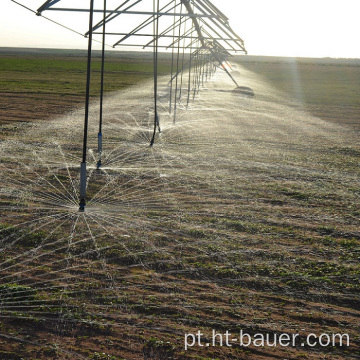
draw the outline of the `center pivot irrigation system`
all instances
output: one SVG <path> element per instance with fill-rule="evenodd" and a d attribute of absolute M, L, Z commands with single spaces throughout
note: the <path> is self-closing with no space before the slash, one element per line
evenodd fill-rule
<path fill-rule="evenodd" d="M 230 67 L 226 59 L 233 53 L 241 52 L 246 54 L 243 40 L 233 31 L 229 24 L 228 19 L 210 0 L 125 0 L 120 4 L 115 0 L 90 0 L 90 7 L 78 8 L 74 6 L 86 1 L 60 0 L 47 0 L 36 11 L 29 9 L 38 15 L 55 22 L 44 15 L 44 13 L 57 12 L 65 13 L 67 17 L 82 13 L 89 13 L 89 28 L 84 34 L 74 31 L 88 38 L 87 74 L 83 150 L 80 177 L 80 199 L 79 210 L 84 211 L 86 203 L 86 169 L 91 67 L 92 53 L 92 44 L 95 36 L 99 36 L 102 47 L 102 56 L 100 102 L 100 112 L 98 138 L 98 160 L 97 167 L 101 168 L 104 78 L 105 49 L 110 39 L 113 48 L 123 46 L 136 47 L 153 50 L 154 95 L 154 121 L 150 147 L 155 143 L 156 133 L 161 131 L 158 110 L 158 56 L 161 49 L 171 51 L 171 77 L 169 83 L 169 110 L 175 124 L 177 105 L 181 102 L 183 93 L 187 93 L 186 104 L 189 105 L 190 97 L 194 98 L 199 91 L 200 87 L 218 68 L 225 72 L 235 84 L 237 89 L 241 89 L 229 71 Z M 182 91 L 185 84 L 186 91 Z"/>

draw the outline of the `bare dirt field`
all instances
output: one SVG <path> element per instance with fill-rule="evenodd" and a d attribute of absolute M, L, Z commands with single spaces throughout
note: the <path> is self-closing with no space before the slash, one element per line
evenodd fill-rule
<path fill-rule="evenodd" d="M 80 105 L 57 116 L 50 113 L 39 121 L 31 115 L 26 122 L 7 121 L 2 124 L 0 218 L 0 360 L 88 359 L 112 360 L 131 359 L 315 359 L 342 360 L 359 358 L 360 281 L 359 130 L 356 93 L 359 89 L 359 65 L 319 65 L 300 60 L 297 84 L 291 76 L 293 64 L 286 59 L 249 58 L 233 61 L 232 72 L 238 83 L 254 90 L 255 98 L 241 97 L 230 80 L 220 69 L 205 83 L 188 108 L 180 101 L 176 122 L 168 111 L 169 90 L 167 77 L 161 78 L 159 87 L 161 132 L 153 147 L 149 147 L 152 127 L 152 83 L 145 78 L 125 88 L 108 93 L 105 104 L 103 168 L 96 171 L 97 122 L 99 107 L 94 94 L 90 113 L 88 179 L 88 202 L 84 213 L 78 212 L 83 110 Z M 298 340 L 285 346 L 273 343 L 280 335 Z M 241 334 L 245 333 L 258 341 L 248 346 L 240 343 Z M 33 100 L 13 90 L 14 96 L 30 104 Z M 13 78 L 6 74 L 7 92 Z M 260 336 L 268 337 L 268 343 L 261 344 Z M 342 117 L 337 117 L 331 110 L 332 105 Z"/>
<path fill-rule="evenodd" d="M 0 124 L 16 122 L 37 121 L 52 118 L 83 106 L 85 99 L 86 65 L 86 51 L 77 50 L 0 48 L 0 89 L 1 93 L 0 104 Z M 105 91 L 109 92 L 122 89 L 152 77 L 153 66 L 151 53 L 145 53 L 140 57 L 134 53 L 109 52 L 106 59 Z M 100 95 L 100 78 L 101 56 L 99 52 L 94 51 L 92 66 L 92 80 L 91 95 L 94 99 Z M 160 72 L 166 73 L 170 71 L 168 56 L 165 56 L 159 67 Z"/>

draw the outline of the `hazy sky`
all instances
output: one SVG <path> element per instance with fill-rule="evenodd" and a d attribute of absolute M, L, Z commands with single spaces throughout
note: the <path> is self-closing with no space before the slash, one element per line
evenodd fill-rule
<path fill-rule="evenodd" d="M 246 0 L 212 0 L 213 3 L 229 17 L 231 27 L 244 39 L 247 50 L 252 55 L 296 56 L 313 57 L 345 57 L 360 58 L 360 47 L 358 37 L 360 33 L 360 0 Z M 0 15 L 1 38 L 0 46 L 36 47 L 73 48 L 86 48 L 88 42 L 84 38 L 61 28 L 37 16 L 15 4 L 10 0 L 1 0 Z M 46 16 L 57 19 L 62 16 L 61 22 L 68 24 L 82 33 L 86 31 L 87 25 L 87 20 L 84 16 L 79 20 L 72 19 L 71 14 L 54 12 L 45 12 Z M 16 0 L 29 7 L 35 9 L 46 0 Z M 73 4 L 83 7 L 89 7 L 89 0 L 72 0 Z"/>

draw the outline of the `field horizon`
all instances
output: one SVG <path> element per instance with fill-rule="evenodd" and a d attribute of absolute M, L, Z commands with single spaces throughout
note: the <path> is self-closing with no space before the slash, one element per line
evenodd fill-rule
<path fill-rule="evenodd" d="M 38 55 L 45 54 L 52 54 L 50 55 L 59 54 L 66 54 L 70 55 L 79 54 L 87 56 L 87 49 L 71 48 L 45 48 L 37 47 L 39 48 L 29 47 L 6 47 L 0 46 L 0 52 L 7 55 L 16 53 L 25 54 L 34 54 Z M 317 60 L 327 62 L 335 62 L 344 60 L 350 62 L 354 64 L 359 64 L 360 60 L 359 58 L 347 57 L 310 57 L 288 56 L 264 55 L 253 55 L 249 54 L 245 55 L 244 54 L 240 55 L 234 55 L 234 57 L 248 58 L 248 61 L 253 61 L 253 59 L 285 59 L 292 59 Z M 142 50 L 120 50 L 112 49 L 112 47 L 108 46 L 107 52 L 106 56 L 115 56 L 127 54 L 133 54 L 137 55 L 142 54 L 147 54 L 152 55 L 152 51 Z M 101 56 L 101 50 L 96 50 L 91 50 L 95 56 Z M 166 54 L 170 55 L 170 51 L 163 51 L 162 52 L 160 48 L 159 53 L 163 55 Z"/>
<path fill-rule="evenodd" d="M 16 48 L 0 47 L 0 62 L 15 57 L 26 63 L 35 59 L 40 59 L 39 63 L 34 65 L 30 63 L 23 70 L 5 62 L 1 68 L 3 80 L 1 88 L 4 113 L 16 117 L 12 120 L 20 121 L 35 120 L 40 115 L 46 118 L 58 115 L 75 107 L 80 108 L 84 105 L 85 77 L 87 50 L 77 49 Z M 231 57 L 231 61 L 238 62 L 250 70 L 257 72 L 278 89 L 287 93 L 295 98 L 299 96 L 299 91 L 308 95 L 298 100 L 303 102 L 309 112 L 326 120 L 336 122 L 340 118 L 339 107 L 346 106 L 349 101 L 347 97 L 351 98 L 353 109 L 348 111 L 355 120 L 352 124 L 356 127 L 360 120 L 357 108 L 359 104 L 357 95 L 359 75 L 360 59 L 350 58 L 306 58 L 248 55 L 236 55 Z M 153 52 L 127 51 L 112 50 L 106 53 L 108 78 L 105 78 L 105 83 L 113 84 L 104 91 L 114 91 L 151 77 Z M 41 64 L 41 61 L 50 60 L 52 56 L 66 64 L 71 58 L 76 60 L 70 64 L 76 69 L 76 75 L 65 82 L 61 82 L 61 77 L 67 78 L 66 67 L 60 69 L 55 65 Z M 94 89 L 92 93 L 93 97 L 98 96 L 99 88 L 98 70 L 101 54 L 100 50 L 93 50 L 93 77 Z M 128 63 L 134 59 L 137 63 L 140 53 L 142 61 L 146 63 L 148 67 L 141 70 L 137 64 L 136 71 L 129 71 L 123 67 L 115 67 L 117 62 Z M 50 67 L 50 74 L 60 74 L 60 78 L 43 79 L 35 78 L 30 74 L 33 70 L 35 77 L 44 65 Z M 161 52 L 162 73 L 170 72 L 171 53 Z M 332 93 L 318 86 L 325 80 L 332 83 Z M 21 84 L 21 78 L 23 74 L 38 88 L 28 88 L 26 81 Z M 48 80 L 52 82 L 52 90 L 42 89 L 43 85 Z M 36 100 L 37 112 L 32 116 L 32 105 Z M 344 93 L 341 81 L 348 83 L 348 90 Z M 113 73 L 125 78 L 114 81 Z M 11 103 L 18 108 L 17 113 L 12 113 Z M 0 123 L 7 122 L 13 118 L 1 118 Z M 322 103 L 332 107 L 327 113 Z M 336 74 L 331 79 L 325 79 L 329 74 Z M 8 77 L 12 83 L 9 87 L 9 82 L 3 83 Z M 16 79 L 17 87 L 11 79 Z M 325 92 L 328 98 L 321 97 Z M 305 76 L 301 78 L 302 68 Z M 338 83 L 340 88 L 334 90 Z M 24 108 L 23 113 L 18 109 Z M 316 75 L 320 69 L 320 76 Z M 74 81 L 78 83 L 75 88 Z M 330 115 L 335 112 L 335 116 Z M 129 76 L 133 77 L 130 81 Z"/>

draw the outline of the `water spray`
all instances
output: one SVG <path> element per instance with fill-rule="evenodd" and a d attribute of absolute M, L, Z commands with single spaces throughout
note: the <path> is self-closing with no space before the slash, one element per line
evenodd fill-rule
<path fill-rule="evenodd" d="M 114 42 L 112 47 L 123 46 L 134 46 L 154 50 L 154 117 L 152 134 L 149 140 L 151 146 L 155 143 L 157 131 L 161 133 L 157 93 L 159 53 L 160 49 L 172 50 L 172 71 L 170 83 L 170 97 L 169 112 L 173 112 L 173 123 L 177 119 L 178 105 L 182 103 L 183 79 L 186 70 L 189 66 L 186 106 L 189 106 L 191 92 L 194 100 L 201 89 L 211 77 L 217 68 L 224 70 L 236 86 L 236 90 L 240 93 L 245 90 L 239 85 L 228 69 L 223 66 L 231 52 L 246 52 L 243 41 L 231 28 L 227 17 L 209 0 L 153 0 L 153 8 L 149 9 L 150 4 L 144 0 L 126 0 L 113 9 L 108 9 L 105 1 L 102 9 L 94 9 L 94 0 L 90 0 L 90 8 L 58 7 L 59 4 L 66 3 L 61 0 L 48 0 L 33 13 L 40 15 L 44 12 L 52 11 L 75 12 L 81 13 L 89 12 L 89 28 L 84 35 L 89 40 L 88 49 L 85 112 L 83 151 L 80 174 L 80 197 L 79 210 L 84 212 L 86 203 L 86 188 L 87 184 L 86 163 L 89 111 L 91 60 L 92 41 L 99 41 L 94 39 L 92 35 L 102 35 L 101 89 L 100 94 L 100 114 L 98 136 L 98 150 L 97 169 L 101 168 L 102 164 L 103 142 L 103 106 L 104 84 L 105 36 L 121 36 L 120 40 Z M 113 23 L 120 17 L 128 15 L 146 16 L 145 21 L 140 21 L 134 28 L 123 30 L 127 22 L 123 21 L 118 22 L 119 32 L 108 32 L 105 25 L 109 22 Z M 102 18 L 94 27 L 93 22 L 94 13 L 104 13 Z M 169 26 L 169 22 L 164 21 L 165 26 L 161 27 L 160 18 L 173 19 L 173 23 Z M 131 43 L 133 38 L 145 40 Z M 185 52 L 189 54 L 189 61 L 185 61 Z M 185 23 L 190 20 L 192 25 L 187 28 Z M 174 76 L 174 62 L 177 66 Z M 101 33 L 96 31 L 102 27 Z M 152 24 L 153 32 L 149 31 Z M 152 38 L 149 42 L 148 37 Z"/>

